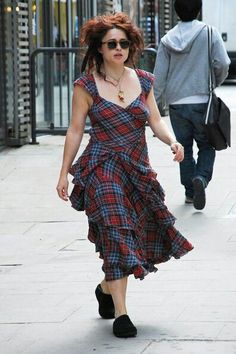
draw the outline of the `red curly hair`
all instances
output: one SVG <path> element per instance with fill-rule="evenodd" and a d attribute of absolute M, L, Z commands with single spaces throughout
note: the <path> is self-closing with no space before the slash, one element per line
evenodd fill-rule
<path fill-rule="evenodd" d="M 108 31 L 114 28 L 120 29 L 126 33 L 126 35 L 130 42 L 129 54 L 126 63 L 135 67 L 135 59 L 138 54 L 140 54 L 144 46 L 142 34 L 140 29 L 132 23 L 129 17 L 124 13 L 121 12 L 110 15 L 106 15 L 98 16 L 88 21 L 82 26 L 81 33 L 80 41 L 82 45 L 88 46 L 88 48 L 83 61 L 81 69 L 82 72 L 85 71 L 87 65 L 89 71 L 95 66 L 98 73 L 101 74 L 101 66 L 103 62 L 103 58 L 101 54 L 98 50 L 101 46 L 103 37 L 105 36 Z"/>

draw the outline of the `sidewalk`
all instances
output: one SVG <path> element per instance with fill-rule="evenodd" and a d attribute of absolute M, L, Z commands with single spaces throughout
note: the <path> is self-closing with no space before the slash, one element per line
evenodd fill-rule
<path fill-rule="evenodd" d="M 84 214 L 75 211 L 57 197 L 55 189 L 61 162 L 64 137 L 54 136 L 43 136 L 38 139 L 40 145 L 28 145 L 18 149 L 7 149 L 0 154 L 0 354 L 7 354 L 115 354 L 119 353 L 134 354 L 173 354 L 177 353 L 190 354 L 236 354 L 236 164 L 236 146 L 234 142 L 236 133 L 236 103 L 232 110 L 232 129 L 233 147 L 217 154 L 213 181 L 207 189 L 207 205 L 203 211 L 196 211 L 192 206 L 184 205 L 184 193 L 179 181 L 178 165 L 172 161 L 172 155 L 168 147 L 157 140 L 147 128 L 147 138 L 152 166 L 158 173 L 158 177 L 166 192 L 166 202 L 169 208 L 177 218 L 176 226 L 194 244 L 195 249 L 180 260 L 172 260 L 167 263 L 159 265 L 157 274 L 150 274 L 143 282 L 130 277 L 127 302 L 130 316 L 138 329 L 138 337 L 127 340 L 115 338 L 112 333 L 112 320 L 101 320 L 97 313 L 97 305 L 94 294 L 94 289 L 102 277 L 101 263 L 94 251 L 94 245 L 87 240 L 87 220 Z M 223 87 L 220 91 L 232 104 L 227 87 Z M 85 147 L 89 137 L 85 134 L 81 150 Z"/>

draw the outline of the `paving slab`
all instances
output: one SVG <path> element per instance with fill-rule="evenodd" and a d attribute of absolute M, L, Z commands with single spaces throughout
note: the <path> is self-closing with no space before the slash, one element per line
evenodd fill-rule
<path fill-rule="evenodd" d="M 220 354 L 224 353 L 231 354 L 236 354 L 236 344 L 231 342 L 223 341 L 206 341 L 164 341 L 158 342 L 154 341 L 143 353 L 148 354 L 173 354 L 178 353 L 197 354 L 202 353 L 213 354 Z"/>

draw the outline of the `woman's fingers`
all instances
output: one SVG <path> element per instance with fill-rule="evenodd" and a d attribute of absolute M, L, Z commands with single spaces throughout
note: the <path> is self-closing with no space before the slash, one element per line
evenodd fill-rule
<path fill-rule="evenodd" d="M 184 148 L 180 143 L 176 142 L 172 144 L 171 145 L 171 149 L 175 156 L 174 159 L 174 161 L 180 162 L 183 161 L 184 157 Z"/>
<path fill-rule="evenodd" d="M 67 179 L 63 181 L 60 181 L 60 179 L 56 188 L 58 195 L 62 200 L 67 201 L 68 201 L 68 181 Z"/>

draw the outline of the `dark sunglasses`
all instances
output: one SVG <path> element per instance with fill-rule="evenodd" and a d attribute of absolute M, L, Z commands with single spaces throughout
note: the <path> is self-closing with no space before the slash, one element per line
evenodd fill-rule
<path fill-rule="evenodd" d="M 113 40 L 105 41 L 107 42 L 102 42 L 102 44 L 107 44 L 108 49 L 112 50 L 117 48 L 118 43 L 122 49 L 126 49 L 130 47 L 130 41 L 125 39 L 121 39 L 120 41 Z"/>

